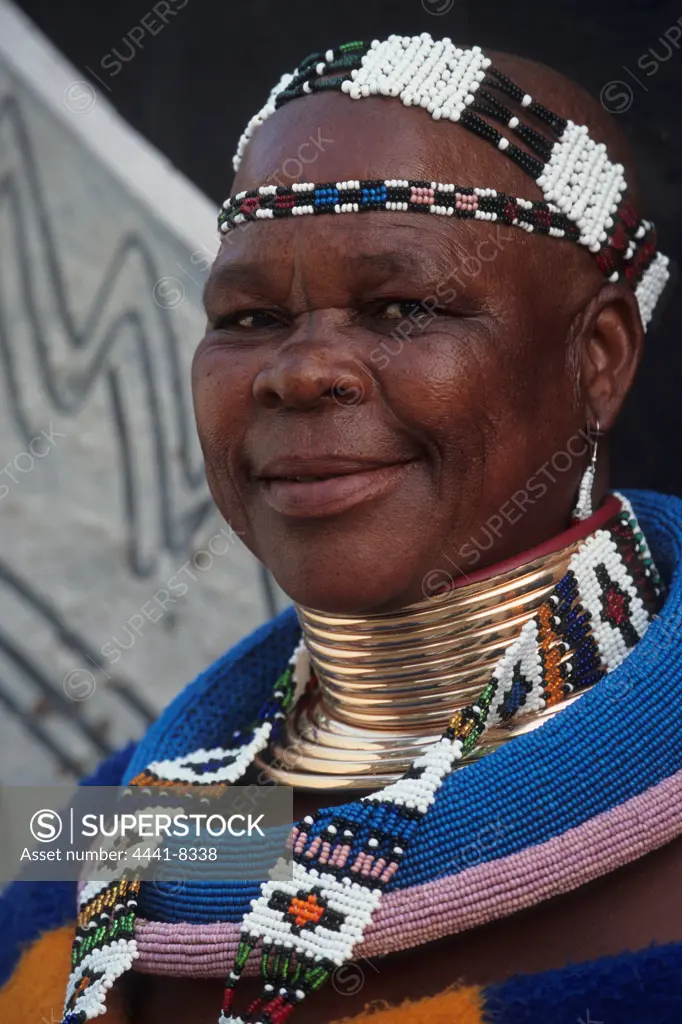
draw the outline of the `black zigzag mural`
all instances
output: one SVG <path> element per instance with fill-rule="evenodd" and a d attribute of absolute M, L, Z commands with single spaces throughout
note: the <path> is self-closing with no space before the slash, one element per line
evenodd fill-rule
<path fill-rule="evenodd" d="M 17 431 L 27 442 L 44 428 L 51 414 L 75 418 L 97 386 L 104 385 L 109 406 L 109 426 L 116 441 L 122 522 L 125 527 L 127 568 L 133 577 L 150 577 L 164 551 L 176 556 L 189 552 L 192 539 L 212 511 L 194 427 L 188 389 L 172 312 L 154 302 L 154 286 L 164 274 L 142 234 L 132 231 L 119 238 L 83 317 L 75 317 L 45 195 L 18 84 L 0 99 L 0 219 L 7 228 L 0 253 L 0 360 L 4 398 Z M 5 664 L 29 685 L 43 709 L 40 715 L 26 710 L 0 676 L 0 706 L 21 718 L 26 729 L 45 747 L 61 768 L 76 775 L 84 767 L 45 724 L 45 715 L 66 716 L 98 757 L 110 750 L 106 729 L 92 724 L 90 715 L 63 694 L 60 680 L 51 678 L 31 652 L 31 641 L 19 643 L 0 622 L 0 650 Z M 0 586 L 49 632 L 61 648 L 74 654 L 87 666 L 103 668 L 102 659 L 85 638 L 69 625 L 50 600 L 11 566 L 0 562 Z M 131 684 L 107 675 L 106 691 L 135 715 L 141 729 L 152 717 L 151 709 Z M 44 420 L 36 423 L 35 388 L 44 396 Z M 144 421 L 144 444 L 139 437 L 140 410 Z M 102 232 L 116 231 L 116 225 L 102 224 Z"/>
<path fill-rule="evenodd" d="M 164 549 L 176 555 L 187 550 L 192 537 L 212 510 L 194 432 L 188 389 L 183 378 L 171 310 L 160 307 L 153 299 L 154 286 L 163 275 L 142 235 L 131 233 L 120 239 L 82 324 L 77 324 L 70 307 L 47 206 L 26 124 L 17 98 L 9 94 L 0 103 L 0 152 L 5 170 L 0 181 L 0 203 L 8 206 L 12 236 L 4 240 L 16 263 L 19 292 L 15 299 L 28 323 L 27 337 L 37 364 L 40 385 L 54 412 L 76 415 L 95 385 L 104 378 L 109 391 L 112 428 L 117 435 L 123 491 L 123 511 L 127 522 L 129 566 L 134 575 L 147 576 L 154 571 L 157 551 Z M 0 362 L 6 381 L 6 392 L 17 428 L 28 441 L 44 424 L 33 424 L 24 402 L 24 387 L 17 371 L 17 357 L 5 307 L 5 296 L 0 293 Z M 130 427 L 128 406 L 131 376 L 139 384 L 145 401 L 154 456 L 145 463 Z M 38 277 L 44 293 L 49 295 L 60 335 L 73 363 L 67 386 L 55 371 L 55 352 L 50 348 L 56 324 L 46 322 L 37 300 Z M 143 534 L 139 480 L 149 481 L 143 500 L 153 501 L 158 540 L 152 546 Z M 111 364 L 118 345 L 131 342 L 136 359 L 117 366 Z M 32 263 L 27 239 L 38 235 L 42 252 L 39 265 Z M 115 301 L 122 280 L 135 297 L 122 306 Z M 160 381 L 168 383 L 171 403 L 161 401 Z"/>

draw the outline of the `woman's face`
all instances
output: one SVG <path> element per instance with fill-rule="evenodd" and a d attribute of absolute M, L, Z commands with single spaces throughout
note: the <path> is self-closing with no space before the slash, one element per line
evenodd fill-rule
<path fill-rule="evenodd" d="M 576 402 L 566 358 L 566 334 L 577 303 L 566 268 L 575 260 L 590 281 L 591 261 L 572 245 L 500 225 L 409 213 L 370 213 L 246 223 L 222 243 L 206 289 L 207 331 L 198 348 L 193 367 L 194 402 L 209 484 L 220 511 L 293 600 L 309 607 L 347 613 L 388 610 L 432 595 L 451 579 L 515 554 L 565 529 L 585 461 L 584 410 Z M 324 181 L 399 176 L 494 187 L 531 199 L 539 195 L 532 182 L 500 154 L 454 125 L 433 122 L 425 112 L 377 98 L 354 103 L 341 95 L 324 95 L 295 102 L 283 108 L 255 132 L 232 191 L 293 180 Z"/>

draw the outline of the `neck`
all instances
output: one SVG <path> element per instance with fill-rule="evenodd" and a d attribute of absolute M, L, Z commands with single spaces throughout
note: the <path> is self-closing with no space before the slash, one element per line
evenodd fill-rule
<path fill-rule="evenodd" d="M 287 784 L 306 787 L 360 788 L 392 782 L 440 735 L 455 711 L 468 706 L 487 683 L 497 663 L 567 571 L 569 561 L 584 539 L 619 514 L 619 501 L 610 496 L 595 515 L 536 548 L 459 581 L 445 593 L 386 614 L 338 615 L 296 606 L 316 683 L 291 716 L 270 765 L 270 773 Z M 472 761 L 519 734 L 542 724 L 575 696 L 532 716 L 489 731 L 485 745 L 471 754 Z"/>

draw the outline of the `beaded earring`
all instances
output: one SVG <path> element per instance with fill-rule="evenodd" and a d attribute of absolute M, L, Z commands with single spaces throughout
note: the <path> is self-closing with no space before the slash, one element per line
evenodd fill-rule
<path fill-rule="evenodd" d="M 598 451 L 598 439 L 600 434 L 599 421 L 597 420 L 595 429 L 588 426 L 588 438 L 591 448 L 590 461 L 582 476 L 579 487 L 577 500 L 573 515 L 574 521 L 584 521 L 593 514 L 592 494 L 596 471 L 596 466 Z"/>

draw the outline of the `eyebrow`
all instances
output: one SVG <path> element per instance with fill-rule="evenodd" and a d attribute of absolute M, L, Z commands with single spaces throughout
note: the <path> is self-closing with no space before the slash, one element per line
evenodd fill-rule
<path fill-rule="evenodd" d="M 343 254 L 337 258 L 338 265 L 370 278 L 383 279 L 408 273 L 413 275 L 416 267 L 429 272 L 442 272 L 444 268 L 440 260 L 434 260 L 431 254 L 400 249 L 374 253 L 356 253 L 352 255 Z M 219 290 L 243 287 L 247 289 L 266 290 L 271 282 L 267 261 L 261 259 L 222 264 L 213 270 L 204 288 L 204 299 L 214 288 Z"/>
<path fill-rule="evenodd" d="M 262 290 L 267 290 L 270 279 L 266 264 L 260 261 L 242 261 L 230 263 L 223 263 L 213 269 L 204 287 L 203 297 L 205 303 L 210 292 L 235 289 L 240 288 Z"/>
<path fill-rule="evenodd" d="M 407 244 L 377 252 L 338 253 L 333 256 L 338 268 L 350 277 L 361 278 L 369 287 L 378 286 L 391 278 L 403 278 L 407 275 L 425 282 L 443 278 L 451 273 L 453 262 L 453 253 L 446 251 L 446 238 L 438 239 L 435 249 L 431 247 L 420 247 L 419 240 L 410 232 L 409 237 L 414 240 L 412 245 Z M 281 256 L 279 252 L 266 250 L 256 259 L 236 259 L 232 262 L 224 262 L 213 268 L 204 288 L 203 298 L 205 307 L 210 300 L 219 298 L 220 294 L 241 289 L 247 292 L 266 294 L 272 289 L 271 267 L 281 266 Z M 387 231 L 398 229 L 403 233 L 406 226 L 402 224 L 386 224 Z"/>
<path fill-rule="evenodd" d="M 409 253 L 404 250 L 393 250 L 385 252 L 358 254 L 348 257 L 347 261 L 354 270 L 359 270 L 362 274 L 370 277 L 383 278 L 394 276 L 399 276 L 407 272 L 413 274 L 417 265 L 431 264 L 432 260 L 423 253 L 418 256 L 414 253 Z"/>

